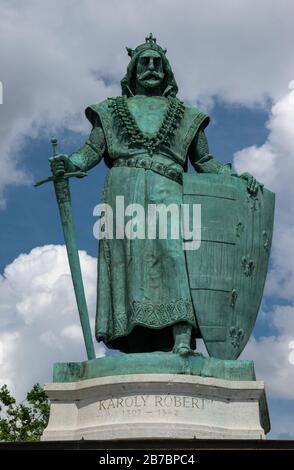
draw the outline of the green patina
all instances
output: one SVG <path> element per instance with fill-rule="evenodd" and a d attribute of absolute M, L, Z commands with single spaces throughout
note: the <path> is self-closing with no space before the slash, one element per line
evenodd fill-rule
<path fill-rule="evenodd" d="M 223 360 L 214 358 L 206 358 L 200 354 L 183 357 L 176 354 L 160 352 L 152 352 L 154 353 L 132 354 L 123 354 L 104 357 L 82 362 L 64 363 L 54 363 L 53 382 L 72 382 L 94 378 L 112 376 L 134 374 L 184 374 L 207 377 L 211 377 L 229 380 L 255 380 L 255 375 L 253 361 L 240 360 L 238 361 Z"/>

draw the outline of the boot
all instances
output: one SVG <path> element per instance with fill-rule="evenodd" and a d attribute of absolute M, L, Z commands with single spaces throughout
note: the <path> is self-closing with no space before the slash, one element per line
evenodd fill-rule
<path fill-rule="evenodd" d="M 173 327 L 174 345 L 173 349 L 173 353 L 180 354 L 181 356 L 185 356 L 190 354 L 194 354 L 194 352 L 191 348 L 191 340 L 192 326 L 187 323 L 183 322 L 182 322 L 175 324 Z"/>

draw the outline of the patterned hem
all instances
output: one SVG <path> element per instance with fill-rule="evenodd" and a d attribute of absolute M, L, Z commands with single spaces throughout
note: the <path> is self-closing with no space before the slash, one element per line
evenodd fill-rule
<path fill-rule="evenodd" d="M 155 304 L 150 302 L 132 301 L 130 305 L 130 316 L 126 315 L 125 313 L 117 314 L 109 329 L 113 333 L 105 335 L 110 341 L 122 336 L 127 336 L 136 325 L 154 329 L 161 329 L 172 325 L 179 322 L 187 322 L 196 328 L 196 322 L 191 301 L 186 299 L 180 299 L 166 303 Z M 102 333 L 97 331 L 97 336 L 101 337 Z"/>

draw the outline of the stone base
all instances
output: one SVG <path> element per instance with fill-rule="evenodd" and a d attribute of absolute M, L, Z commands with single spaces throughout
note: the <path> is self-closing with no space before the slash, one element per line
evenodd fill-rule
<path fill-rule="evenodd" d="M 181 374 L 148 374 L 118 375 L 86 379 L 73 382 L 57 382 L 46 385 L 45 389 L 51 402 L 49 423 L 42 436 L 42 441 L 89 439 L 94 440 L 163 439 L 264 439 L 270 427 L 265 394 L 264 383 L 260 381 L 228 380 Z"/>

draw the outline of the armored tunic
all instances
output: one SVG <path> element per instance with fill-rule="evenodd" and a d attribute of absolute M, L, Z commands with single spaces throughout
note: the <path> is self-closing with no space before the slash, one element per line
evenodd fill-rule
<path fill-rule="evenodd" d="M 192 327 L 192 344 L 197 332 L 197 324 L 191 299 L 186 264 L 181 235 L 174 240 L 169 229 L 167 239 L 125 238 L 102 239 L 99 243 L 96 331 L 97 341 L 103 340 L 107 346 L 126 352 L 137 351 L 172 350 L 173 344 L 172 325 L 179 322 L 188 322 Z M 204 129 L 209 121 L 208 116 L 194 108 L 186 106 L 176 98 L 157 97 L 158 106 L 165 106 L 164 118 L 155 133 L 143 132 L 130 109 L 127 97 L 117 97 L 86 108 L 86 115 L 94 127 L 98 122 L 102 127 L 107 145 L 107 163 L 110 168 L 103 190 L 103 201 L 112 207 L 115 221 L 116 196 L 123 196 L 125 208 L 130 204 L 140 204 L 145 210 L 147 227 L 148 204 L 176 204 L 180 214 L 182 199 L 181 173 L 186 169 L 188 148 L 199 129 Z M 170 230 L 171 224 L 170 220 L 167 226 Z"/>

